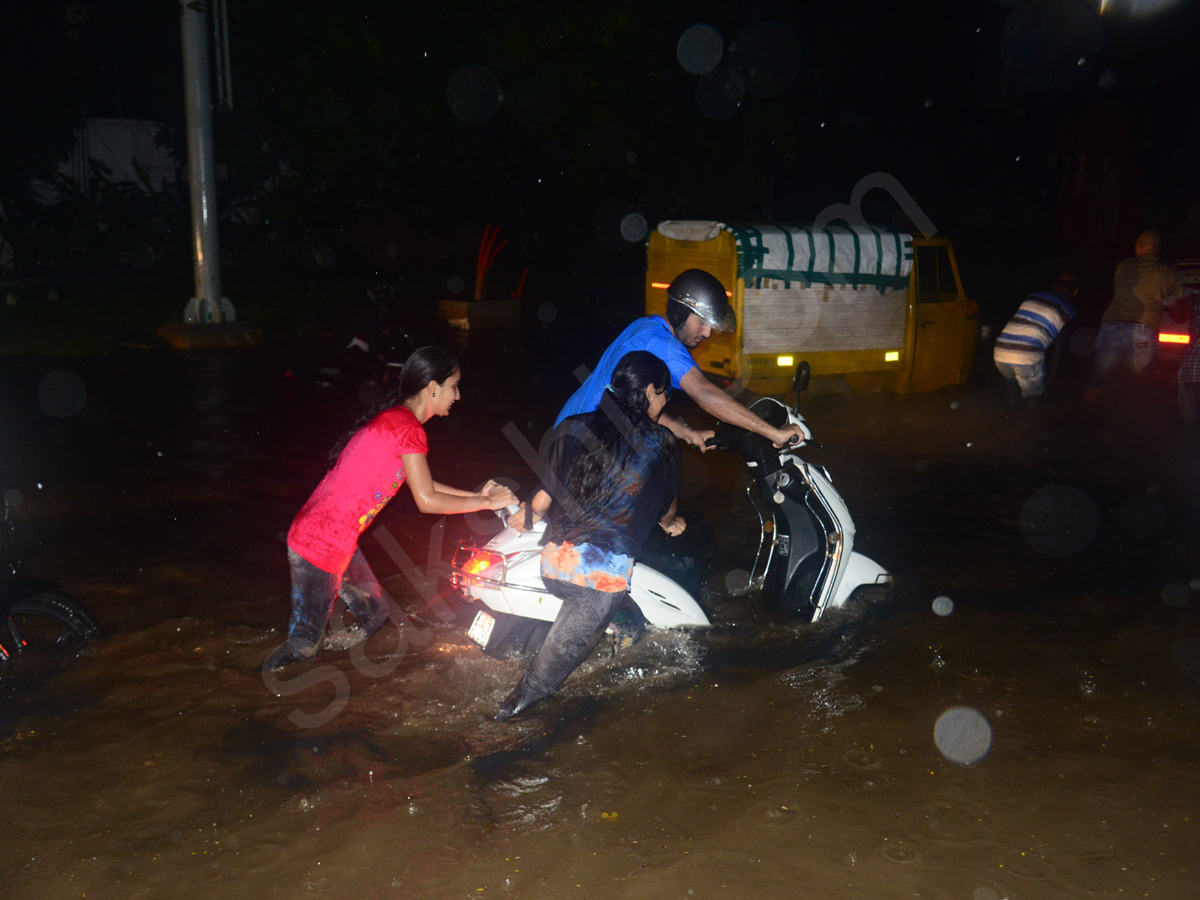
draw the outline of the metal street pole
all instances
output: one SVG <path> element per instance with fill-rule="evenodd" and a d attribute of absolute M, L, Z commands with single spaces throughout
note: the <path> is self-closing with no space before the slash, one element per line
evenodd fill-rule
<path fill-rule="evenodd" d="M 220 267 L 217 221 L 216 186 L 210 80 L 209 33 L 209 13 L 207 0 L 180 0 L 180 10 L 190 192 L 195 294 L 185 309 L 185 322 L 222 322 Z"/>

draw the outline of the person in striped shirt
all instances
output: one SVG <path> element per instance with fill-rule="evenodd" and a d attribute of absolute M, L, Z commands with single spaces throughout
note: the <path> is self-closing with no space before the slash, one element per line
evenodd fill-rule
<path fill-rule="evenodd" d="M 1073 274 L 1064 272 L 1056 278 L 1050 291 L 1030 294 L 1022 303 L 1013 317 L 996 338 L 993 355 L 994 361 L 1007 386 L 1006 399 L 1009 405 L 1015 405 L 1023 398 L 1027 406 L 1036 405 L 1044 394 L 1054 366 L 1048 367 L 1047 351 L 1055 344 L 1067 322 L 1076 316 L 1072 303 L 1078 291 L 1077 279 Z"/>

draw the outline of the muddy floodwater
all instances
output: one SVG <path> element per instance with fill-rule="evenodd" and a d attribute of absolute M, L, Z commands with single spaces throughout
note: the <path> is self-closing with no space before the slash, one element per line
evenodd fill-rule
<path fill-rule="evenodd" d="M 284 378 L 288 354 L 271 350 L 186 356 L 150 350 L 87 360 L 5 360 L 0 366 L 0 473 L 35 539 L 27 571 L 56 579 L 99 618 L 105 635 L 78 655 L 23 658 L 0 665 L 0 895 L 11 898 L 219 898 L 618 897 L 1008 898 L 1197 897 L 1200 880 L 1200 539 L 1198 447 L 1173 424 L 1168 384 L 1115 404 L 1082 405 L 1070 380 L 1044 409 L 1008 410 L 983 369 L 972 386 L 905 398 L 816 387 L 802 407 L 823 449 L 808 452 L 828 469 L 857 522 L 858 548 L 895 573 L 894 596 L 831 615 L 817 627 L 769 615 L 757 595 L 741 593 L 758 533 L 740 457 L 685 451 L 683 503 L 706 513 L 719 546 L 702 600 L 715 625 L 706 632 L 653 634 L 628 652 L 593 655 L 558 695 L 505 726 L 490 721 L 525 664 L 483 656 L 447 603 L 430 605 L 371 531 L 362 546 L 412 627 L 387 627 L 362 646 L 339 633 L 318 663 L 264 679 L 261 663 L 281 641 L 289 607 L 283 532 L 322 474 L 326 450 L 364 409 L 352 388 L 321 389 Z M 447 338 L 463 357 L 462 399 L 451 417 L 429 423 L 431 469 L 440 481 L 469 488 L 496 474 L 530 485 L 532 476 L 502 429 L 512 422 L 534 446 L 572 387 L 572 369 L 594 361 L 608 333 L 578 338 L 531 333 Z M 484 522 L 421 516 L 403 491 L 376 522 L 420 569 Z M 69 389 L 39 390 L 48 371 L 68 371 L 87 392 L 82 405 Z"/>

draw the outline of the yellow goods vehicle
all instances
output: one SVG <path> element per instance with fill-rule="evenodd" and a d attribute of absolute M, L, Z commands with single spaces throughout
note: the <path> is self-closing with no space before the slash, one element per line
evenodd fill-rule
<path fill-rule="evenodd" d="M 965 381 L 974 353 L 978 322 L 977 304 L 964 294 L 950 239 L 922 238 L 882 228 L 860 226 L 815 228 L 688 220 L 661 222 L 649 237 L 646 285 L 646 313 L 665 316 L 667 286 L 680 272 L 693 267 L 709 271 L 724 283 L 737 315 L 738 330 L 731 334 L 715 333 L 692 353 L 702 370 L 762 393 L 786 392 L 796 364 L 807 359 L 814 376 L 840 376 L 857 389 L 881 388 L 901 393 L 926 391 Z"/>

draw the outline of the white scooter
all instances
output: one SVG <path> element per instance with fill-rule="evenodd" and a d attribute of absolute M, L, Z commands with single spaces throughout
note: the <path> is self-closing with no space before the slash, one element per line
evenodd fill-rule
<path fill-rule="evenodd" d="M 723 423 L 712 443 L 719 449 L 741 452 L 769 509 L 766 517 L 756 504 L 761 528 L 758 552 L 750 575 L 750 587 L 764 591 L 771 607 L 801 615 L 815 622 L 827 609 L 842 607 L 859 586 L 891 584 L 892 578 L 880 565 L 853 551 L 854 524 L 826 469 L 804 462 L 794 451 L 811 441 L 811 433 L 798 412 L 771 398 L 761 398 L 749 408 L 776 427 L 797 423 L 805 436 L 802 441 L 780 450 L 761 437 Z M 541 577 L 540 546 L 546 523 L 540 522 L 528 533 L 506 527 L 482 547 L 468 541 L 460 544 L 451 562 L 451 583 L 467 601 L 483 604 L 468 630 L 468 636 L 491 654 L 513 645 L 528 652 L 537 649 L 557 614 L 562 601 L 545 590 Z M 641 560 L 634 565 L 629 598 L 650 627 L 664 629 L 709 627 L 710 621 L 691 592 Z M 798 395 L 808 385 L 808 363 L 801 363 L 793 383 Z"/>
<path fill-rule="evenodd" d="M 854 550 L 855 525 L 826 468 L 806 462 L 794 451 L 812 442 L 812 435 L 798 410 L 799 394 L 807 388 L 810 372 L 807 362 L 800 363 L 792 384 L 797 396 L 797 408 L 790 409 L 774 398 L 760 398 L 748 408 L 777 428 L 799 424 L 804 439 L 780 450 L 763 437 L 723 423 L 712 442 L 717 449 L 741 453 L 756 483 L 746 491 L 754 503 L 753 490 L 756 486 L 762 504 L 754 504 L 760 520 L 761 532 L 759 547 L 750 575 L 750 587 L 763 591 L 770 607 L 817 621 L 828 610 L 843 607 L 858 588 L 877 585 L 888 591 L 894 579 L 885 568 Z"/>
<path fill-rule="evenodd" d="M 451 584 L 469 601 L 478 601 L 488 609 L 478 611 L 468 630 L 468 636 L 491 654 L 512 646 L 530 653 L 539 646 L 557 615 L 562 601 L 545 589 L 541 576 L 541 542 L 546 526 L 545 520 L 537 522 L 530 531 L 521 532 L 507 526 L 481 548 L 468 541 L 460 544 L 451 562 Z M 627 603 L 634 603 L 647 625 L 660 629 L 708 627 L 710 622 L 700 605 L 687 589 L 641 560 L 634 564 Z M 503 519 L 518 508 L 500 512 Z"/>

